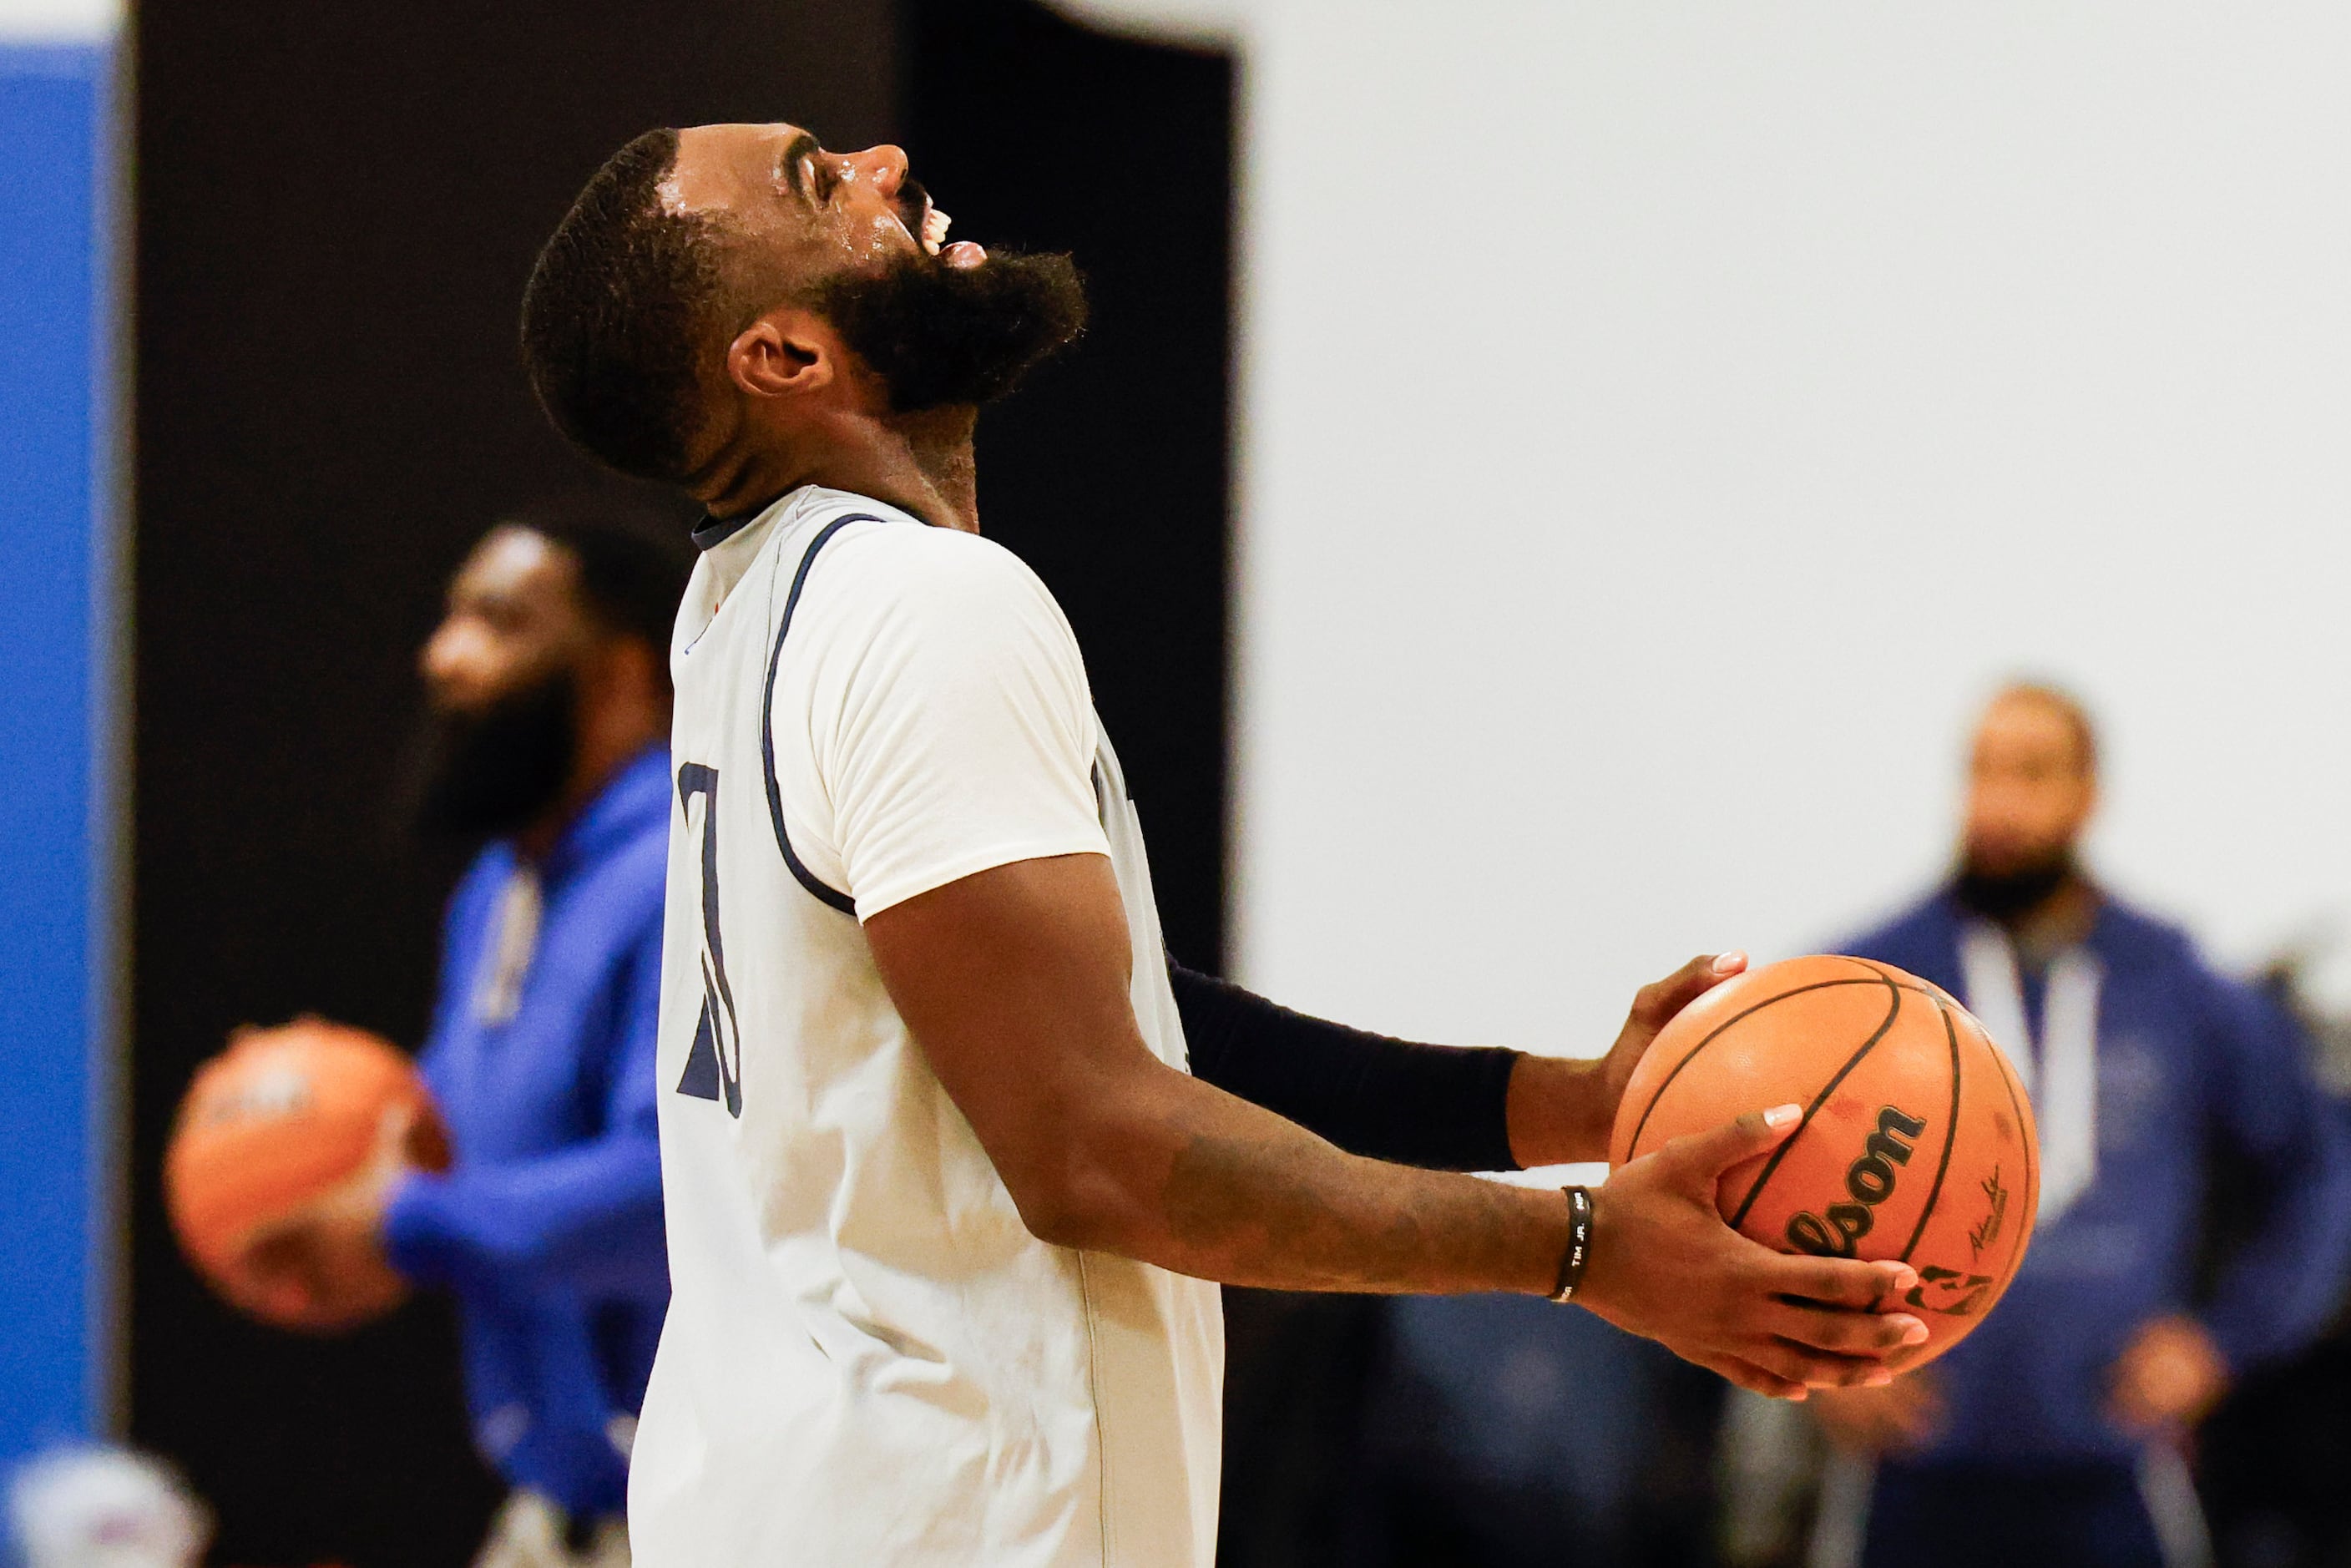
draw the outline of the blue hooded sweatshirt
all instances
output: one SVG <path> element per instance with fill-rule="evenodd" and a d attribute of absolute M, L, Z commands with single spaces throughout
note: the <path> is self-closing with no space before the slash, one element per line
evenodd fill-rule
<path fill-rule="evenodd" d="M 2038 1228 L 2018 1278 L 1994 1312 L 1933 1367 L 1948 1406 L 1949 1427 L 1918 1462 L 2133 1461 L 2138 1446 L 2105 1415 L 2111 1367 L 2137 1328 L 2158 1314 L 2189 1313 L 2205 1325 L 2234 1374 L 2304 1347 L 2332 1318 L 2351 1264 L 2351 1155 L 2341 1112 L 2314 1084 L 2300 1030 L 2262 994 L 2211 969 L 2182 931 L 2105 897 L 2085 938 L 2039 972 L 2019 967 L 2006 937 L 1969 914 L 1944 890 L 1845 949 L 1913 972 L 1967 1001 L 2017 1062 L 2032 1088 L 2042 1139 L 2043 1197 Z M 2193 1293 L 2212 1150 L 2221 1145 L 2250 1164 L 2263 1191 L 2257 1207 L 2213 1215 L 2228 1261 L 2208 1298 Z M 2030 1036 L 2025 1041 L 2003 1038 L 2002 1014 Z"/>
<path fill-rule="evenodd" d="M 540 865 L 528 865 L 507 842 L 490 845 L 461 881 L 447 913 L 440 997 L 421 1066 L 450 1130 L 455 1162 L 446 1176 L 412 1175 L 395 1195 L 385 1223 L 391 1261 L 414 1281 L 450 1288 L 459 1298 L 467 1396 L 478 1448 L 510 1483 L 542 1492 L 577 1517 L 615 1516 L 624 1510 L 627 1454 L 668 1297 L 653 1081 L 669 810 L 668 755 L 655 747 L 625 766 L 572 822 Z"/>

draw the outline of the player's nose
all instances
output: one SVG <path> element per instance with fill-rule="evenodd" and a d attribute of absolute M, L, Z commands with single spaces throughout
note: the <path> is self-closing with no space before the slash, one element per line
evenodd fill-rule
<path fill-rule="evenodd" d="M 464 697 L 479 680 L 487 652 L 484 640 L 464 618 L 454 617 L 442 622 L 419 653 L 418 669 L 436 702 L 445 703 Z"/>
<path fill-rule="evenodd" d="M 883 143 L 847 156 L 847 160 L 861 177 L 870 182 L 884 199 L 894 197 L 904 182 L 910 166 L 904 151 L 894 144 Z"/>

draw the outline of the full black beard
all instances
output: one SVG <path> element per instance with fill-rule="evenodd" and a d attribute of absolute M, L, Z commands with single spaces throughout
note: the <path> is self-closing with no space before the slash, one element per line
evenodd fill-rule
<path fill-rule="evenodd" d="M 427 837 L 475 841 L 507 836 L 528 827 L 558 801 L 569 777 L 577 747 L 576 685 L 569 671 L 557 672 L 502 697 L 483 710 L 438 710 L 426 715 L 412 770 L 411 821 Z"/>
<path fill-rule="evenodd" d="M 2076 864 L 2071 850 L 2065 850 L 2040 862 L 1998 873 L 1988 872 L 1963 862 L 1953 884 L 1953 896 L 1964 910 L 1997 923 L 2011 922 L 2028 914 L 2047 901 L 2074 873 Z"/>
<path fill-rule="evenodd" d="M 1082 277 L 1068 255 L 995 252 L 975 267 L 952 267 L 925 254 L 910 253 L 883 272 L 837 278 L 822 291 L 820 303 L 851 348 L 876 371 L 888 389 L 894 413 L 912 413 L 948 406 L 983 404 L 1009 394 L 1033 368 L 1076 339 L 1085 329 L 1088 309 Z"/>

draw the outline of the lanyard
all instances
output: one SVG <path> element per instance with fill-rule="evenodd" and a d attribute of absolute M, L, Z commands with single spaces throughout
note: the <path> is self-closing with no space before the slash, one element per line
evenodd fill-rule
<path fill-rule="evenodd" d="M 2096 1174 L 2097 1014 L 2104 971 L 2097 959 L 2078 945 L 2060 952 L 2050 967 L 2040 1039 L 2036 1041 L 2029 1024 L 2014 949 L 2006 935 L 1988 923 L 1975 922 L 1962 928 L 1959 946 L 1964 999 L 1995 1041 L 2006 1051 L 2032 1103 L 2040 1137 L 2042 1188 L 2036 1218 L 2053 1222 L 2087 1189 Z"/>
<path fill-rule="evenodd" d="M 495 916 L 495 936 L 476 972 L 472 1004 L 475 1018 L 483 1024 L 502 1025 L 511 1021 L 518 1011 L 523 988 L 538 943 L 543 910 L 541 883 L 534 867 L 519 862 L 500 892 Z"/>

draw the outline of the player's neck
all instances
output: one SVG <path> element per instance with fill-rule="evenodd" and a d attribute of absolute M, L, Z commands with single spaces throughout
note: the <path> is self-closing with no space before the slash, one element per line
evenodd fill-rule
<path fill-rule="evenodd" d="M 717 465 L 718 472 L 693 493 L 715 517 L 740 517 L 760 510 L 792 490 L 812 484 L 872 497 L 936 526 L 977 533 L 974 407 L 963 406 L 908 414 L 843 417 L 821 432 L 820 439 L 783 443 L 764 451 L 747 452 Z"/>
<path fill-rule="evenodd" d="M 937 517 L 924 514 L 926 521 L 977 534 L 976 455 L 975 437 L 977 409 L 964 405 L 901 417 L 899 422 L 913 458 L 945 510 Z"/>

